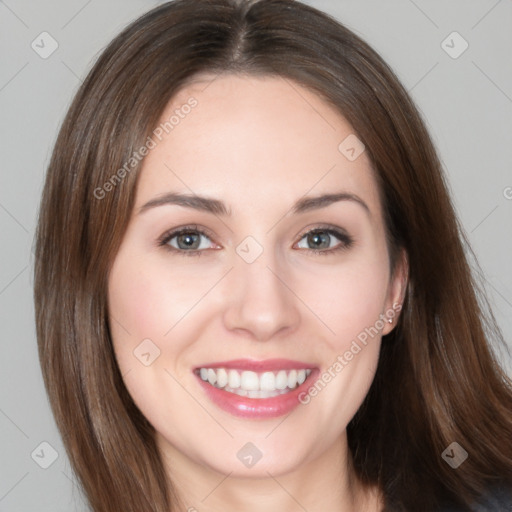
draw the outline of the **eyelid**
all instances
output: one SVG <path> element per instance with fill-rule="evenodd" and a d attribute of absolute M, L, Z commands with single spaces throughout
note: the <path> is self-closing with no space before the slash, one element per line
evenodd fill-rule
<path fill-rule="evenodd" d="M 196 252 L 203 252 L 198 250 L 184 251 L 178 250 L 168 245 L 169 240 L 183 233 L 190 232 L 195 232 L 208 238 L 214 243 L 214 236 L 208 229 L 201 227 L 197 225 L 187 225 L 179 227 L 172 228 L 163 233 L 157 240 L 157 246 L 168 246 L 171 250 L 174 249 L 175 251 L 184 253 L 185 252 L 191 253 Z"/>
<path fill-rule="evenodd" d="M 325 224 L 319 223 L 321 224 L 316 224 L 305 227 L 297 236 L 300 241 L 303 237 L 311 232 L 319 231 L 323 231 L 330 232 L 330 231 L 338 233 L 341 235 L 349 236 L 348 232 L 344 229 L 340 227 L 334 225 L 323 223 Z"/>
<path fill-rule="evenodd" d="M 354 245 L 355 241 L 354 237 L 349 234 L 346 230 L 340 227 L 329 224 L 317 224 L 312 227 L 310 226 L 303 229 L 298 236 L 298 243 L 308 234 L 316 232 L 324 232 L 338 239 L 340 243 L 334 247 L 327 249 L 302 249 L 317 254 L 328 255 L 340 251 L 348 249 Z"/>
<path fill-rule="evenodd" d="M 344 229 L 340 227 L 328 224 L 315 224 L 317 225 L 305 227 L 297 236 L 298 240 L 294 245 L 301 241 L 307 235 L 312 232 L 323 231 L 338 239 L 340 243 L 335 247 L 328 249 L 301 249 L 311 253 L 328 255 L 341 250 L 350 248 L 354 242 L 354 238 Z M 170 229 L 163 233 L 157 240 L 157 246 L 166 248 L 166 250 L 186 256 L 199 255 L 205 251 L 205 249 L 199 249 L 185 250 L 177 249 L 169 245 L 169 241 L 175 237 L 188 232 L 194 232 L 207 238 L 217 245 L 211 232 L 207 229 L 194 224 L 195 225 L 187 225 Z"/>

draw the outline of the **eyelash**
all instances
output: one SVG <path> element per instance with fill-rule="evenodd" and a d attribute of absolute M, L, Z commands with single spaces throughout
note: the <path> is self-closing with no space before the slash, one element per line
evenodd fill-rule
<path fill-rule="evenodd" d="M 187 257 L 192 256 L 200 256 L 205 250 L 189 250 L 177 249 L 169 245 L 169 241 L 178 236 L 184 234 L 198 234 L 206 237 L 210 239 L 211 237 L 207 232 L 194 225 L 192 225 L 165 232 L 157 241 L 157 245 L 172 253 L 177 253 Z M 348 249 L 354 244 L 354 239 L 349 235 L 335 228 L 328 226 L 323 227 L 319 226 L 303 233 L 300 236 L 299 241 L 303 239 L 306 235 L 313 233 L 325 233 L 340 239 L 340 244 L 330 249 L 318 250 L 320 249 L 302 249 L 320 255 L 327 255 Z"/>

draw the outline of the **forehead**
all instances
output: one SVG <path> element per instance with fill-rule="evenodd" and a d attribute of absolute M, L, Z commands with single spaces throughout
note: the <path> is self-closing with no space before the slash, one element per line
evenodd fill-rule
<path fill-rule="evenodd" d="M 345 190 L 364 197 L 367 202 L 378 208 L 378 193 L 369 160 L 364 150 L 355 160 L 353 152 L 346 153 L 348 145 L 360 150 L 352 127 L 338 112 L 314 93 L 292 81 L 281 77 L 260 77 L 233 75 L 202 76 L 180 90 L 167 105 L 152 135 L 155 144 L 144 160 L 137 193 L 138 205 L 157 195 L 170 191 L 203 194 L 221 198 L 233 207 L 233 211 L 264 203 L 270 205 L 273 201 L 290 204 L 309 192 L 313 194 L 329 193 L 335 190 Z"/>

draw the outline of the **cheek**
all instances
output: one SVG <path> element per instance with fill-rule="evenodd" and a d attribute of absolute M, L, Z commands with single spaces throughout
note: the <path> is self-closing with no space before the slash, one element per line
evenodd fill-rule
<path fill-rule="evenodd" d="M 331 349 L 339 353 L 356 338 L 362 333 L 363 338 L 365 330 L 375 326 L 381 331 L 383 325 L 379 315 L 383 314 L 387 290 L 387 269 L 380 261 L 376 261 L 371 264 L 363 260 L 350 262 L 337 268 L 333 266 L 315 275 L 308 287 L 302 282 L 300 294 L 309 308 L 319 319 L 324 327 L 325 337 Z"/>
<path fill-rule="evenodd" d="M 133 251 L 125 251 L 130 254 L 120 253 L 112 269 L 109 281 L 109 304 L 111 313 L 117 322 L 121 324 L 135 338 L 153 338 L 162 339 L 194 306 L 211 284 L 208 279 L 204 279 L 178 271 L 157 258 L 140 259 L 133 257 Z"/>
<path fill-rule="evenodd" d="M 323 329 L 327 334 L 322 337 L 322 341 L 317 350 L 322 366 L 319 383 L 312 388 L 311 395 L 303 397 L 306 402 L 310 401 L 318 421 L 329 426 L 327 435 L 334 437 L 339 434 L 340 429 L 345 427 L 357 411 L 367 394 L 375 375 L 380 352 L 381 334 L 384 323 L 380 316 L 384 311 L 388 275 L 385 266 L 379 264 L 369 265 L 367 260 L 365 263 L 349 265 L 332 272 L 330 279 L 319 279 L 315 292 L 308 296 L 315 305 L 315 311 L 329 330 Z"/>
<path fill-rule="evenodd" d="M 145 354 L 147 349 L 138 348 L 149 339 L 157 348 L 150 343 L 148 345 L 158 356 L 150 368 L 173 368 L 173 371 L 180 371 L 180 365 L 193 344 L 191 340 L 197 339 L 197 329 L 201 329 L 202 322 L 196 320 L 199 314 L 203 320 L 212 313 L 208 308 L 202 310 L 200 302 L 219 279 L 215 271 L 199 271 L 190 264 L 188 271 L 176 263 L 170 264 L 167 258 L 159 256 L 138 255 L 136 246 L 127 244 L 118 254 L 110 273 L 108 298 L 110 315 L 110 326 L 114 351 L 122 373 L 131 372 L 132 380 L 136 373 L 144 368 L 135 358 L 138 351 Z M 144 376 L 150 372 L 145 371 Z"/>
<path fill-rule="evenodd" d="M 135 339 L 160 337 L 163 333 L 165 322 L 164 312 L 168 310 L 169 306 L 166 302 L 161 290 L 157 284 L 141 275 L 136 275 L 129 279 L 118 280 L 112 279 L 110 293 L 110 305 L 112 314 L 117 322 L 121 324 Z"/>
<path fill-rule="evenodd" d="M 173 385 L 173 378 L 164 370 L 168 369 L 174 374 L 173 364 L 178 361 L 187 344 L 185 339 L 181 342 L 178 336 L 166 335 L 190 307 L 189 303 L 194 299 L 197 300 L 197 295 L 183 290 L 188 290 L 187 283 L 180 280 L 179 276 L 166 271 L 156 262 L 138 257 L 136 247 L 127 247 L 118 253 L 109 277 L 108 297 L 110 316 L 110 326 L 114 351 L 126 387 L 133 400 L 145 416 L 154 424 L 163 419 L 168 418 L 167 403 L 187 403 L 180 386 Z M 150 354 L 145 360 L 144 354 Z M 167 401 L 162 402 L 163 395 Z"/>
<path fill-rule="evenodd" d="M 156 345 L 157 350 L 150 344 L 155 355 L 164 347 L 162 343 L 165 334 L 171 327 L 172 311 L 170 302 L 164 293 L 165 287 L 161 281 L 157 278 L 159 273 L 156 267 L 142 263 L 136 256 L 136 250 L 123 249 L 119 252 L 110 273 L 108 285 L 108 298 L 111 332 L 114 349 L 118 363 L 123 374 L 133 368 L 140 369 L 134 356 L 138 347 L 148 339 Z"/>

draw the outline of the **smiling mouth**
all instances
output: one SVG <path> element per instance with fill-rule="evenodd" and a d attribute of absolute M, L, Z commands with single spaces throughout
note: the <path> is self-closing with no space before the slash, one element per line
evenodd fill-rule
<path fill-rule="evenodd" d="M 312 369 L 298 369 L 258 372 L 228 368 L 214 368 L 202 367 L 195 370 L 196 375 L 203 381 L 218 389 L 244 397 L 259 399 L 270 398 L 291 392 L 304 383 L 311 374 Z"/>

